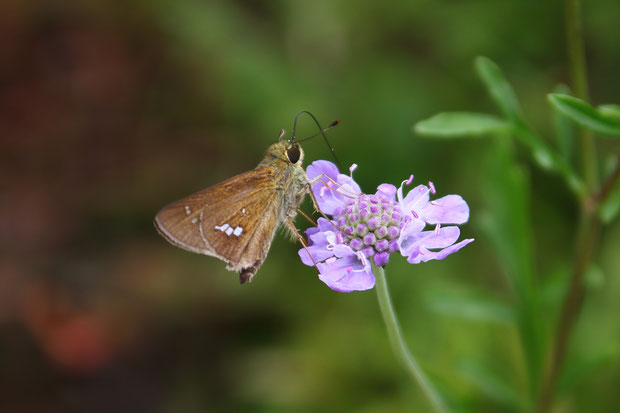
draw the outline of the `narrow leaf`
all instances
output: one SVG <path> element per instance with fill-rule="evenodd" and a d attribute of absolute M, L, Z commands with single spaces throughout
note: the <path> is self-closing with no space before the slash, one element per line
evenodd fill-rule
<path fill-rule="evenodd" d="M 414 127 L 414 131 L 421 135 L 429 137 L 445 137 L 449 138 L 456 137 L 466 137 L 487 135 L 506 131 L 510 129 L 510 125 L 505 121 L 495 116 L 481 113 L 461 112 L 442 112 L 419 122 Z"/>
<path fill-rule="evenodd" d="M 606 105 L 602 105 L 598 106 L 598 110 L 602 113 L 618 119 L 620 119 L 620 105 L 612 104 L 604 104 Z"/>
<path fill-rule="evenodd" d="M 547 95 L 552 105 L 571 119 L 585 128 L 590 130 L 598 134 L 617 137 L 620 136 L 620 120 L 601 111 L 593 107 L 583 100 L 568 95 L 556 94 Z"/>
<path fill-rule="evenodd" d="M 519 103 L 512 87 L 507 81 L 498 65 L 489 59 L 481 56 L 476 58 L 475 63 L 475 67 L 478 74 L 481 79 L 486 86 L 492 98 L 496 103 L 504 115 L 511 120 L 516 122 L 520 122 L 522 117 Z"/>

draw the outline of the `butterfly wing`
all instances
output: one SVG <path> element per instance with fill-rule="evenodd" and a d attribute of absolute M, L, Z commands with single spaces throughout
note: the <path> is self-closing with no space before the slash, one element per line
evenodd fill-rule
<path fill-rule="evenodd" d="M 276 189 L 279 181 L 279 173 L 273 167 L 264 167 L 237 175 L 223 182 L 170 204 L 162 209 L 156 216 L 155 225 L 159 232 L 173 244 L 190 251 L 217 257 L 228 263 L 228 269 L 242 273 L 242 283 L 244 273 L 250 271 L 247 281 L 254 274 L 265 258 L 278 225 L 278 208 L 280 200 Z"/>

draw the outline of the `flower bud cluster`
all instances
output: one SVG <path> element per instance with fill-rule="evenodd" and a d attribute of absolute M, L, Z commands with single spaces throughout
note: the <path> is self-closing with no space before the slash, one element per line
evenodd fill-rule
<path fill-rule="evenodd" d="M 388 263 L 390 254 L 399 250 L 398 239 L 404 224 L 402 211 L 395 201 L 380 195 L 362 195 L 346 202 L 346 206 L 337 208 L 333 214 L 333 223 L 344 235 L 344 243 L 350 246 L 353 250 L 362 252 L 366 258 L 372 258 L 376 266 L 384 266 Z"/>

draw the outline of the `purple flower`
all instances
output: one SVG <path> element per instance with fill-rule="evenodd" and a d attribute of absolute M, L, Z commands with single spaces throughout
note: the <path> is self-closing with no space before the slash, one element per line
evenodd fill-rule
<path fill-rule="evenodd" d="M 459 195 L 450 195 L 431 201 L 430 194 L 435 194 L 435 188 L 432 183 L 416 186 L 403 197 L 403 186 L 409 185 L 413 179 L 413 174 L 397 188 L 390 184 L 381 184 L 374 195 L 362 194 L 358 184 L 350 176 L 340 173 L 335 165 L 328 161 L 317 161 L 309 165 L 306 172 L 310 180 L 320 177 L 311 187 L 322 213 L 331 215 L 331 219 L 319 218 L 317 227 L 310 228 L 306 231 L 309 247 L 298 250 L 303 264 L 318 267 L 319 278 L 333 290 L 344 292 L 366 290 L 374 287 L 375 279 L 372 273 L 371 260 L 377 266 L 386 266 L 391 254 L 398 251 L 412 264 L 434 260 L 441 260 L 474 240 L 466 239 L 457 243 L 461 230 L 455 225 L 466 223 L 469 217 L 469 207 Z M 435 225 L 431 230 L 424 230 L 427 225 Z"/>

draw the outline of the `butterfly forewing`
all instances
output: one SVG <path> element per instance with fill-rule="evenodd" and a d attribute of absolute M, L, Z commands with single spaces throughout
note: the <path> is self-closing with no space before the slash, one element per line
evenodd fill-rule
<path fill-rule="evenodd" d="M 275 229 L 274 223 L 266 222 L 269 218 L 276 219 L 277 215 L 273 213 L 273 208 L 277 208 L 273 195 L 276 170 L 270 167 L 266 167 L 240 174 L 223 182 L 168 205 L 157 214 L 155 221 L 158 230 L 170 241 L 180 247 L 195 252 L 214 256 L 228 261 L 231 269 L 239 270 L 259 259 L 261 254 L 248 255 L 246 249 L 251 244 L 260 243 L 260 239 L 267 237 L 264 241 L 270 243 L 274 233 L 265 234 L 265 230 Z"/>

